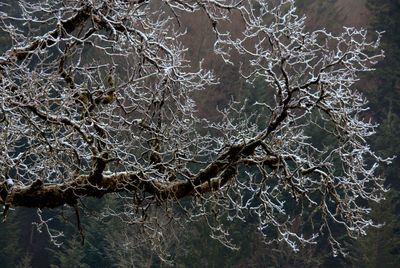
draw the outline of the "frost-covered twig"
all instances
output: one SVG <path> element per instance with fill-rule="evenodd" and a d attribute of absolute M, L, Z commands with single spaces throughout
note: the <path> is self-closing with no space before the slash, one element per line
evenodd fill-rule
<path fill-rule="evenodd" d="M 211 214 L 215 220 L 209 223 L 215 237 L 230 247 L 228 234 L 222 226 L 222 217 L 243 220 L 246 212 L 250 211 L 259 218 L 259 229 L 262 233 L 270 227 L 276 228 L 276 237 L 266 237 L 266 240 L 285 242 L 296 251 L 299 243 L 313 243 L 318 231 L 326 231 L 335 251 L 342 249 L 331 231 L 330 224 L 342 225 L 351 237 L 364 235 L 366 228 L 374 225 L 368 218 L 369 209 L 362 206 L 362 201 L 381 201 L 384 190 L 383 181 L 377 174 L 378 165 L 390 163 L 390 159 L 382 159 L 372 151 L 366 141 L 375 131 L 375 125 L 364 119 L 367 101 L 354 87 L 360 72 L 372 71 L 372 67 L 384 54 L 378 50 L 380 35 L 372 42 L 365 29 L 345 28 L 338 37 L 324 30 L 305 31 L 305 18 L 296 14 L 293 0 L 271 1 L 210 0 L 206 1 L 42 1 L 35 3 L 20 2 L 21 16 L 8 16 L 6 6 L 2 5 L 0 28 L 12 41 L 11 46 L 0 58 L 0 142 L 3 149 L 0 153 L 0 172 L 10 179 L 0 182 L 0 201 L 7 206 L 52 208 L 64 205 L 76 206 L 78 198 L 99 197 L 115 192 L 122 204 L 118 212 L 108 208 L 104 213 L 131 223 L 140 223 L 146 226 L 147 238 L 156 243 L 162 236 L 163 225 L 147 213 L 158 208 L 167 211 L 177 204 L 191 221 Z M 198 117 L 192 94 L 217 83 L 218 79 L 200 63 L 193 67 L 185 55 L 188 50 L 180 41 L 187 31 L 180 31 L 178 14 L 197 15 L 196 10 L 204 11 L 215 34 L 214 52 L 233 65 L 232 55 L 242 54 L 239 74 L 249 83 L 262 79 L 268 97 L 257 99 L 254 106 L 268 109 L 262 113 L 249 115 L 244 104 L 233 102 L 220 112 L 222 120 L 213 123 Z M 306 209 L 311 212 L 311 220 L 319 213 L 323 218 L 308 236 L 291 232 L 292 218 Z M 315 127 L 333 141 L 328 144 L 315 144 L 306 132 Z M 234 37 L 226 27 L 232 17 L 241 18 L 243 31 Z M 179 201 L 185 197 L 191 197 L 191 203 Z M 166 213 L 172 222 L 178 215 Z M 47 221 L 42 219 L 38 226 L 47 226 Z M 289 212 L 289 208 L 298 207 L 298 212 Z M 168 7 L 168 12 L 158 7 Z"/>

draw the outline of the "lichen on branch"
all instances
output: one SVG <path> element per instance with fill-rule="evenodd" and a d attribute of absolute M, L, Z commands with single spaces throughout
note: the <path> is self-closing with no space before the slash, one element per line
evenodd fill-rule
<path fill-rule="evenodd" d="M 365 234 L 366 228 L 374 224 L 368 218 L 369 209 L 360 206 L 363 201 L 380 201 L 384 191 L 383 180 L 377 173 L 377 165 L 390 163 L 390 159 L 382 159 L 373 152 L 366 141 L 377 127 L 369 120 L 364 119 L 367 101 L 354 87 L 360 72 L 371 71 L 373 66 L 384 54 L 378 49 L 380 32 L 374 41 L 364 29 L 344 28 L 342 34 L 334 35 L 324 30 L 306 31 L 305 18 L 297 15 L 293 0 L 269 1 L 210 0 L 204 1 L 151 0 L 147 1 L 39 1 L 30 3 L 19 1 L 19 15 L 7 14 L 7 5 L 1 5 L 0 30 L 12 40 L 9 48 L 0 58 L 0 166 L 0 203 L 5 206 L 4 218 L 10 207 L 54 208 L 66 205 L 74 207 L 82 236 L 78 206 L 83 198 L 116 194 L 122 205 L 114 211 L 109 208 L 104 214 L 118 217 L 129 223 L 157 224 L 147 216 L 150 210 L 179 207 L 189 219 L 213 215 L 219 223 L 221 218 L 244 220 L 244 212 L 258 216 L 260 230 L 266 239 L 287 243 L 296 251 L 300 243 L 313 243 L 319 232 L 326 231 L 335 253 L 343 251 L 330 228 L 332 224 L 341 225 L 351 237 Z M 230 102 L 225 108 L 218 107 L 219 119 L 213 121 L 202 118 L 196 111 L 195 97 L 218 83 L 218 77 L 201 62 L 190 62 L 188 55 L 193 44 L 187 42 L 189 34 L 181 20 L 184 16 L 200 16 L 205 14 L 213 35 L 213 52 L 226 63 L 238 65 L 237 81 L 249 85 L 263 84 L 258 99 L 253 103 Z M 322 218 L 310 233 L 304 235 L 291 232 L 292 217 L 301 215 L 306 209 L 314 221 L 317 214 Z M 317 128 L 330 142 L 316 142 L 306 133 Z M 222 225 L 211 230 L 221 232 L 216 237 L 229 246 Z M 240 32 L 229 29 L 230 21 L 240 19 Z M 271 238 L 264 233 L 271 226 L 276 229 L 276 236 Z M 170 223 L 182 216 L 170 213 Z"/>

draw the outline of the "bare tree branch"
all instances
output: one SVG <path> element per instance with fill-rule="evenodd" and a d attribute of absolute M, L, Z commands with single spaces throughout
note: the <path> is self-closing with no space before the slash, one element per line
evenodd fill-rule
<path fill-rule="evenodd" d="M 377 175 L 377 165 L 390 163 L 391 159 L 382 159 L 370 149 L 366 140 L 374 133 L 376 125 L 364 119 L 367 100 L 353 88 L 359 73 L 369 71 L 383 53 L 378 51 L 380 33 L 374 42 L 364 29 L 344 28 L 342 34 L 336 36 L 324 30 L 306 31 L 304 25 L 305 18 L 297 16 L 293 0 L 269 1 L 210 0 L 202 1 L 153 0 L 149 1 L 59 1 L 19 2 L 20 16 L 10 16 L 2 4 L 0 30 L 12 40 L 10 47 L 0 58 L 0 159 L 0 203 L 5 206 L 4 219 L 10 207 L 54 208 L 68 204 L 75 209 L 80 231 L 78 200 L 87 197 L 102 197 L 107 194 L 117 193 L 123 207 L 104 210 L 104 215 L 117 216 L 129 223 L 158 224 L 154 219 L 149 220 L 149 211 L 167 207 L 180 206 L 190 220 L 214 214 L 217 223 L 224 217 L 243 220 L 243 213 L 250 211 L 259 218 L 259 229 L 267 240 L 284 241 L 296 251 L 299 243 L 313 243 L 319 231 L 327 231 L 334 253 L 343 252 L 330 228 L 332 224 L 342 225 L 351 237 L 364 235 L 367 227 L 375 225 L 368 218 L 369 209 L 361 205 L 365 200 L 379 202 L 384 191 L 383 179 Z M 220 111 L 221 121 L 211 122 L 198 116 L 193 94 L 216 84 L 219 80 L 199 63 L 194 64 L 186 58 L 187 50 L 181 38 L 189 33 L 180 30 L 179 16 L 197 16 L 199 9 L 206 15 L 215 34 L 214 52 L 227 63 L 232 63 L 231 56 L 241 54 L 240 76 L 249 84 L 262 80 L 265 93 L 253 103 L 260 113 L 251 115 L 248 109 L 252 105 L 233 102 Z M 303 213 L 306 208 L 313 219 L 322 214 L 322 220 L 308 237 L 291 231 L 292 218 Z M 227 22 L 241 16 L 243 32 L 231 34 Z M 306 133 L 317 128 L 330 142 L 316 142 Z M 212 228 L 219 240 L 228 245 L 227 234 L 220 226 Z M 271 226 L 276 229 L 276 237 L 267 237 L 264 231 Z M 289 208 L 288 193 L 293 199 L 298 211 Z M 180 219 L 177 215 L 169 214 L 171 221 Z M 49 225 L 40 215 L 42 227 Z M 156 233 L 160 228 L 148 228 Z"/>

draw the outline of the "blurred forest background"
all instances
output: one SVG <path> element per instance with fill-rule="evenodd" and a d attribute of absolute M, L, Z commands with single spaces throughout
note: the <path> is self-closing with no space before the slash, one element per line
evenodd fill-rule
<path fill-rule="evenodd" d="M 398 267 L 400 261 L 400 159 L 398 156 L 391 166 L 380 171 L 386 178 L 386 184 L 392 189 L 387 193 L 386 201 L 380 204 L 370 204 L 373 208 L 372 217 L 376 222 L 385 224 L 382 228 L 369 230 L 368 236 L 356 240 L 348 239 L 343 231 L 341 239 L 349 253 L 347 257 L 333 257 L 329 246 L 322 235 L 317 246 L 313 245 L 304 246 L 297 254 L 284 245 L 264 244 L 256 229 L 256 223 L 249 214 L 246 222 L 228 222 L 233 241 L 239 249 L 235 251 L 230 250 L 211 238 L 205 223 L 200 221 L 189 225 L 182 222 L 182 229 L 175 233 L 171 230 L 163 245 L 174 261 L 174 267 Z M 86 241 L 85 245 L 81 247 L 79 232 L 76 226 L 74 213 L 67 208 L 61 208 L 56 211 L 43 211 L 47 218 L 54 217 L 52 225 L 59 230 L 63 230 L 65 236 L 62 247 L 55 247 L 50 241 L 46 232 L 38 232 L 32 223 L 37 219 L 36 210 L 18 208 L 10 212 L 6 223 L 0 224 L 0 267 L 167 267 L 151 250 L 150 246 L 135 240 L 135 232 L 140 232 L 136 227 L 123 225 L 115 219 L 98 221 L 101 214 L 95 214 L 108 206 L 118 206 L 118 199 L 114 197 L 107 197 L 100 200 L 84 200 L 83 225 Z M 400 0 L 297 0 L 298 14 L 306 14 L 308 29 L 325 28 L 335 33 L 341 32 L 342 26 L 364 27 L 372 31 L 385 31 L 382 41 L 382 47 L 385 51 L 386 57 L 378 64 L 375 72 L 363 74 L 357 86 L 369 100 L 370 112 L 366 115 L 380 124 L 377 133 L 370 140 L 371 147 L 382 156 L 400 155 Z M 214 56 L 212 52 L 213 33 L 206 17 L 197 14 L 181 18 L 188 32 L 185 42 L 190 49 L 188 54 L 193 63 L 203 59 L 206 66 L 215 70 L 222 83 L 195 96 L 200 114 L 212 120 L 217 120 L 216 106 L 223 108 L 231 99 L 242 100 L 247 99 L 250 104 L 260 97 L 268 94 L 262 80 L 249 87 L 237 78 L 237 66 L 228 66 Z M 0 35 L 0 52 L 3 53 L 9 46 L 8 37 Z M 295 228 L 306 230 L 309 223 L 303 218 L 296 219 Z M 322 142 L 323 138 L 316 129 L 309 129 L 309 134 L 316 141 Z M 240 20 L 232 22 L 231 27 L 240 31 Z"/>

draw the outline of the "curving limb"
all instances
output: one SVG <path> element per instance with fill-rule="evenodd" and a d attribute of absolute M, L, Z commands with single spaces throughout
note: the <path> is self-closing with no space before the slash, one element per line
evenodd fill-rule
<path fill-rule="evenodd" d="M 352 238 L 364 234 L 367 227 L 375 225 L 368 218 L 369 209 L 360 205 L 366 201 L 380 201 L 385 190 L 383 180 L 377 173 L 378 165 L 390 163 L 391 159 L 382 159 L 372 151 L 367 142 L 377 126 L 366 119 L 367 101 L 354 87 L 360 72 L 372 71 L 372 67 L 384 54 L 378 50 L 380 33 L 374 42 L 364 29 L 344 28 L 342 34 L 336 36 L 322 29 L 310 32 L 305 29 L 305 18 L 297 15 L 293 0 L 271 1 L 208 0 L 203 1 L 154 0 L 146 1 L 59 1 L 29 3 L 20 0 L 19 16 L 7 14 L 7 5 L 1 5 L 0 30 L 13 41 L 0 58 L 0 181 L 0 203 L 5 206 L 4 219 L 10 207 L 54 208 L 67 205 L 75 210 L 81 235 L 78 200 L 114 194 L 121 204 L 118 208 L 104 210 L 103 215 L 118 217 L 128 223 L 163 226 L 161 220 L 150 216 L 158 210 L 166 214 L 170 225 L 185 213 L 189 220 L 212 215 L 217 223 L 223 218 L 244 220 L 245 212 L 257 216 L 260 230 L 266 239 L 286 243 L 297 251 L 299 243 L 313 243 L 319 232 L 326 231 L 335 254 L 343 251 L 330 226 L 341 225 Z M 191 62 L 185 39 L 188 35 L 180 18 L 204 15 L 215 38 L 213 50 L 226 64 L 234 64 L 238 55 L 241 62 L 237 76 L 252 89 L 263 93 L 252 103 L 233 102 L 219 110 L 220 118 L 214 122 L 198 116 L 194 96 L 218 83 L 218 77 L 201 63 Z M 292 219 L 305 213 L 317 225 L 308 235 L 291 232 Z M 211 226 L 219 240 L 228 245 L 226 232 L 219 226 Z M 156 243 L 159 229 L 150 227 L 146 237 Z M 240 31 L 228 28 L 232 20 L 240 20 Z M 317 131 L 327 140 L 317 141 L 310 136 Z M 275 228 L 276 236 L 267 238 L 265 229 Z M 168 213 L 179 206 L 180 213 Z"/>

